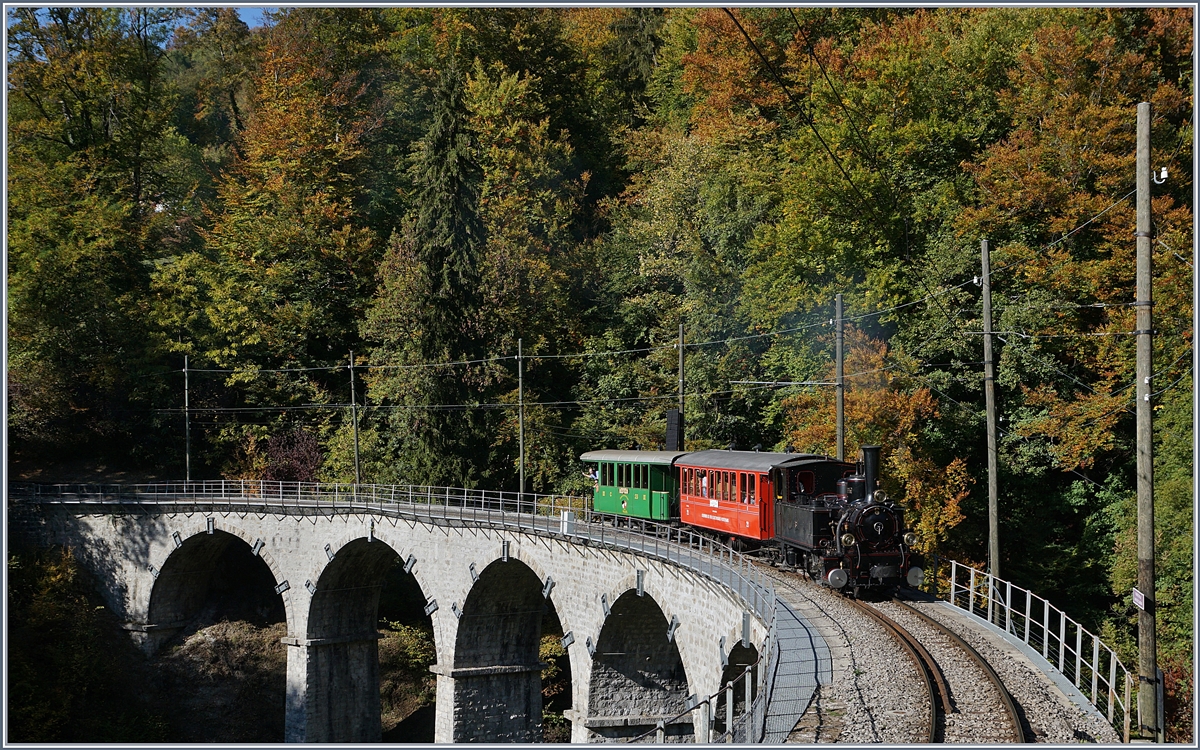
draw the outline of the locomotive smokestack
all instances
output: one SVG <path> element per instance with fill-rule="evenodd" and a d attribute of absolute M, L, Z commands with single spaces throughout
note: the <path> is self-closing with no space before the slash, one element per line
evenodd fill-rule
<path fill-rule="evenodd" d="M 878 473 L 881 447 L 868 445 L 861 448 L 863 459 L 863 473 L 865 480 L 867 498 L 869 499 L 878 487 Z"/>

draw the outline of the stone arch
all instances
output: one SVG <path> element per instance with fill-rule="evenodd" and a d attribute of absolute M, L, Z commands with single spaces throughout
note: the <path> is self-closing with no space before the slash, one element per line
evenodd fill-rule
<path fill-rule="evenodd" d="M 202 530 L 185 537 L 180 531 L 177 546 L 169 552 L 154 576 L 146 612 L 147 650 L 152 653 L 199 615 L 214 591 L 232 585 L 245 585 L 260 589 L 260 597 L 268 608 L 277 604 L 278 610 L 265 613 L 268 619 L 279 614 L 286 621 L 291 622 L 291 600 L 275 590 L 279 582 L 278 565 L 260 549 L 256 555 L 253 545 L 238 528 L 218 528 L 214 523 L 213 531 Z M 231 567 L 244 578 L 235 583 L 227 580 Z"/>
<path fill-rule="evenodd" d="M 569 605 L 563 601 L 563 591 L 570 591 L 574 583 L 561 574 L 556 579 L 547 571 L 537 553 L 538 538 L 521 536 L 519 540 L 530 543 L 528 547 L 515 540 L 510 541 L 509 557 L 527 565 L 541 583 L 546 604 L 540 633 L 544 637 L 556 623 L 561 636 L 573 632 L 573 620 Z M 581 649 L 563 647 L 563 653 L 554 660 L 561 671 L 557 679 L 567 685 L 565 694 L 551 695 L 548 703 L 544 702 L 542 714 L 544 718 L 551 714 L 566 719 L 576 711 L 574 702 L 579 691 L 575 689 L 574 679 L 586 666 L 577 663 Z M 545 730 L 538 740 L 569 742 L 569 728 L 564 726 L 558 732 L 557 739 L 553 730 Z M 546 589 L 547 580 L 554 582 L 547 594 Z M 563 609 L 558 608 L 560 603 L 564 604 Z"/>
<path fill-rule="evenodd" d="M 685 709 L 688 696 L 688 680 L 678 646 L 668 635 L 670 624 L 658 603 L 646 592 L 640 597 L 635 590 L 626 590 L 611 605 L 595 645 L 589 690 L 587 728 L 592 739 L 613 741 L 634 737 L 654 728 L 658 720 L 673 717 Z M 692 736 L 691 723 L 685 720 L 668 727 L 668 739 L 678 741 Z"/>
<path fill-rule="evenodd" d="M 507 560 L 497 558 L 480 573 L 460 610 L 451 676 L 454 680 L 453 741 L 536 742 L 542 739 L 541 671 L 545 666 L 538 658 L 543 615 L 548 605 L 543 593 L 544 582 L 527 563 L 511 555 Z"/>
<path fill-rule="evenodd" d="M 305 647 L 306 741 L 378 742 L 381 738 L 377 615 L 379 598 L 384 579 L 398 558 L 397 551 L 382 540 L 359 536 L 340 546 L 322 570 L 311 594 L 304 637 L 296 639 L 292 645 Z"/>
<path fill-rule="evenodd" d="M 409 553 L 415 554 L 415 565 L 409 573 L 426 596 L 431 596 L 436 589 L 434 585 L 437 578 L 436 568 L 430 568 L 430 560 L 423 557 L 422 553 L 413 551 L 411 538 L 395 531 L 397 519 L 385 516 L 358 515 L 341 517 L 346 528 L 339 533 L 320 538 L 318 543 L 314 545 L 315 554 L 308 572 L 309 580 L 315 582 L 319 580 L 330 563 L 335 559 L 342 549 L 357 541 L 370 540 L 390 547 L 398 560 L 403 563 Z M 328 552 L 322 547 L 328 546 Z"/>
<path fill-rule="evenodd" d="M 744 714 L 746 709 L 745 679 L 744 672 L 750 667 L 751 702 L 758 694 L 758 666 L 759 650 L 752 644 L 745 645 L 739 639 L 728 652 L 720 683 L 720 691 L 715 709 L 713 727 L 716 732 L 721 733 L 727 731 L 727 701 L 728 693 L 726 688 L 730 682 L 734 682 L 733 703 L 735 720 Z"/>

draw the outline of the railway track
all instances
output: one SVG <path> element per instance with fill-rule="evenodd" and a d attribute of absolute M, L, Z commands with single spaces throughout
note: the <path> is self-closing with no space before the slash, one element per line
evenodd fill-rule
<path fill-rule="evenodd" d="M 853 605 L 887 629 L 910 657 L 922 675 L 930 703 L 928 737 L 921 740 L 932 743 L 1021 743 L 1025 736 L 1021 715 L 999 676 L 979 653 L 951 630 L 895 598 L 890 604 L 876 605 L 853 601 Z M 887 608 L 893 616 L 884 613 Z"/>
<path fill-rule="evenodd" d="M 903 604 L 892 602 L 870 604 L 849 599 L 796 575 L 775 571 L 772 575 L 781 598 L 811 621 L 826 639 L 834 659 L 834 679 L 831 685 L 822 685 L 788 741 L 807 744 L 836 742 L 981 744 L 1023 742 L 1027 736 L 1020 711 L 990 666 L 960 637 L 937 622 Z"/>
<path fill-rule="evenodd" d="M 936 664 L 931 666 L 944 674 L 945 679 L 937 684 L 942 691 L 944 712 L 942 716 L 941 742 L 1020 743 L 1026 741 L 1022 715 L 998 674 L 980 654 L 957 634 L 941 623 L 898 599 L 894 599 L 890 604 L 882 605 L 876 609 L 891 609 L 898 623 L 914 638 L 919 637 Z"/>
<path fill-rule="evenodd" d="M 901 626 L 875 608 L 865 603 L 851 599 L 846 599 L 849 605 L 874 621 L 890 635 L 901 649 L 907 654 L 916 669 L 922 688 L 922 694 L 928 697 L 928 712 L 925 732 L 914 740 L 930 744 L 944 741 L 944 732 L 940 730 L 945 726 L 945 717 L 952 712 L 949 688 L 938 665 L 917 639 Z"/>
<path fill-rule="evenodd" d="M 825 588 L 812 584 L 804 577 L 763 566 L 776 586 L 777 595 L 815 627 L 828 646 L 832 660 L 832 681 L 819 686 L 807 710 L 799 719 L 785 742 L 802 744 L 835 743 L 903 744 L 928 739 L 928 693 L 921 694 L 917 685 L 919 674 L 911 663 L 892 648 L 885 633 L 875 621 L 851 606 L 848 599 Z"/>

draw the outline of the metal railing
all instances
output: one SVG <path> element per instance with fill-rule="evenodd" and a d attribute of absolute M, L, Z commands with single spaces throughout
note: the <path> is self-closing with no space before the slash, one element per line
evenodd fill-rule
<path fill-rule="evenodd" d="M 702 710 L 707 728 L 707 737 L 697 738 L 697 742 L 709 744 L 724 743 L 747 744 L 761 742 L 765 732 L 767 703 L 773 686 L 774 668 L 778 665 L 779 646 L 775 636 L 776 624 L 773 614 L 769 632 L 763 651 L 755 661 L 743 669 L 742 673 L 714 693 L 700 700 L 690 699 L 687 708 L 671 717 L 657 721 L 656 727 L 626 741 L 630 743 L 646 742 L 653 736 L 654 743 L 664 743 L 668 727 L 691 718 L 694 725 L 694 713 Z M 743 698 L 739 712 L 737 697 Z"/>
<path fill-rule="evenodd" d="M 123 485 L 10 483 L 10 501 L 68 506 L 78 513 L 147 512 L 152 508 L 160 512 L 280 512 L 290 515 L 365 513 L 437 524 L 504 528 L 546 536 L 568 537 L 577 542 L 630 552 L 688 569 L 729 589 L 769 629 L 762 651 L 768 662 L 759 671 L 759 691 L 737 720 L 727 716 L 732 725 L 720 737 L 736 736 L 738 741 L 760 742 L 778 654 L 776 638 L 776 598 L 772 581 L 750 558 L 690 528 L 593 511 L 586 497 L 412 485 L 367 485 L 266 481 L 218 480 L 193 482 L 169 482 Z M 717 706 L 716 694 L 696 705 Z M 695 710 L 694 706 L 673 719 L 668 724 Z"/>
<path fill-rule="evenodd" d="M 255 480 L 213 480 L 190 482 L 167 482 L 121 485 L 97 484 L 47 484 L 13 483 L 9 485 L 9 496 L 28 500 L 75 499 L 81 502 L 129 501 L 162 503 L 177 502 L 235 502 L 241 505 L 263 503 L 300 511 L 328 509 L 377 510 L 400 503 L 487 509 L 539 515 L 555 515 L 561 510 L 581 510 L 589 505 L 588 499 L 579 497 L 420 485 L 386 485 Z"/>
<path fill-rule="evenodd" d="M 1060 674 L 1077 688 L 1082 696 L 1129 742 L 1131 718 L 1130 707 L 1133 679 L 1114 651 L 1093 634 L 1041 597 L 987 573 L 950 560 L 948 602 L 988 622 L 1036 651 Z"/>

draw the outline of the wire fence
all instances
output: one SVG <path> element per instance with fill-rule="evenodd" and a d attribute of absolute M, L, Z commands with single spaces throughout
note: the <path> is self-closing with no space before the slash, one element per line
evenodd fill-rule
<path fill-rule="evenodd" d="M 1130 742 L 1131 712 L 1131 696 L 1136 699 L 1133 689 L 1134 679 L 1113 650 L 1092 633 L 1040 596 L 987 573 L 955 561 L 938 560 L 935 564 L 949 562 L 947 600 L 955 606 L 1002 630 L 1011 638 L 1024 643 L 1044 658 L 1055 671 L 1072 684 L 1100 715 L 1104 716 L 1126 742 Z M 943 581 L 935 578 L 939 589 Z"/>

